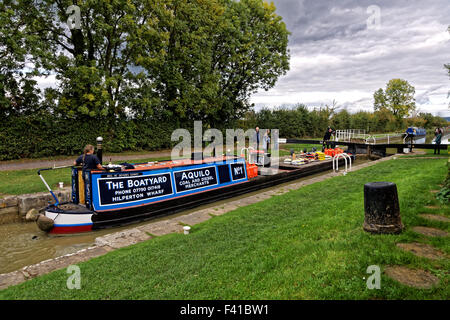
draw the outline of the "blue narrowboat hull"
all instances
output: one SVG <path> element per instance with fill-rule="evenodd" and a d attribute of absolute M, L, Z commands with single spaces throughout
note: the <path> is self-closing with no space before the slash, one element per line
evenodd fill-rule
<path fill-rule="evenodd" d="M 162 170 L 128 170 L 120 172 L 105 172 L 97 171 L 85 173 L 86 188 L 82 194 L 86 197 L 83 204 L 80 200 L 79 186 L 75 174 L 72 180 L 73 184 L 73 193 L 72 202 L 56 206 L 51 204 L 46 210 L 45 217 L 54 220 L 54 228 L 45 231 L 55 234 L 69 234 L 120 226 L 171 214 L 213 202 L 241 195 L 332 169 L 332 161 L 326 161 L 304 166 L 280 165 L 273 173 L 260 175 L 252 173 L 252 167 L 242 159 L 236 158 L 235 160 L 224 162 L 203 163 L 184 167 L 180 166 Z M 148 185 L 152 186 L 150 194 L 142 194 L 143 190 L 132 190 L 145 187 L 148 193 Z M 141 194 L 137 197 L 125 197 L 130 195 L 129 188 L 132 194 Z M 73 168 L 73 173 L 77 173 L 78 168 Z"/>
<path fill-rule="evenodd" d="M 413 127 L 409 127 L 406 131 L 406 135 L 412 137 L 426 136 L 426 129 L 422 128 Z"/>
<path fill-rule="evenodd" d="M 134 170 L 112 171 L 87 170 L 83 173 L 83 189 L 80 185 L 79 173 L 81 169 L 72 167 L 72 201 L 70 205 L 54 206 L 47 207 L 46 216 L 54 221 L 54 226 L 50 232 L 58 234 L 83 232 L 140 220 L 159 214 L 167 208 L 177 206 L 186 207 L 187 203 L 193 199 L 196 201 L 209 195 L 224 193 L 226 189 L 248 182 L 247 169 L 247 164 L 244 158 L 228 158 L 223 161 L 201 161 L 197 164 L 181 165 L 176 161 L 168 162 L 169 166 L 156 166 L 152 164 L 138 164 Z"/>

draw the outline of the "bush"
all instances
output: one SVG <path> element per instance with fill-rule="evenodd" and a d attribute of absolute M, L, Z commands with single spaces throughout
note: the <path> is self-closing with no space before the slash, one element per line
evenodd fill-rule
<path fill-rule="evenodd" d="M 151 150 L 157 150 L 170 147 L 172 143 L 170 139 L 171 133 L 176 127 L 170 121 L 158 119 L 137 120 L 121 119 L 106 119 L 102 120 L 94 119 L 76 121 L 69 119 L 56 118 L 49 113 L 44 116 L 8 117 L 0 124 L 0 160 L 9 160 L 23 158 L 35 158 L 59 155 L 79 155 L 86 144 L 95 144 L 97 136 L 102 136 L 104 140 L 104 148 L 106 152 L 113 152 Z"/>
<path fill-rule="evenodd" d="M 447 176 L 443 184 L 443 186 L 441 190 L 436 194 L 436 198 L 442 203 L 445 204 L 449 204 L 450 202 L 450 161 L 447 162 L 448 173 L 447 171 Z"/>

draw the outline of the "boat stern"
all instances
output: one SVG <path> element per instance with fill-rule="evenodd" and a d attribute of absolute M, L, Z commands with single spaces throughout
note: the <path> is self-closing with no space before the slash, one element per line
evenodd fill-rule
<path fill-rule="evenodd" d="M 39 228 L 40 229 L 51 234 L 71 234 L 91 231 L 93 225 L 92 218 L 93 212 L 83 207 L 77 205 L 69 204 L 63 209 L 64 205 L 60 207 L 50 206 L 46 208 L 44 214 L 40 215 L 36 221 Z M 68 205 L 72 208 L 67 208 Z"/>

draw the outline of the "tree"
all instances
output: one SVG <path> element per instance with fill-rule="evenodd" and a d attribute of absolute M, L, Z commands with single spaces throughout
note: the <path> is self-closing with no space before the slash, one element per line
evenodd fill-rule
<path fill-rule="evenodd" d="M 31 78 L 38 74 L 37 68 L 30 66 L 35 62 L 30 55 L 35 44 L 36 39 L 34 37 L 24 34 L 23 30 L 25 23 L 17 13 L 19 6 L 16 1 L 6 0 L 0 3 L 0 115 L 5 116 L 30 113 L 37 110 L 40 90 L 36 88 L 36 82 Z"/>
<path fill-rule="evenodd" d="M 32 54 L 40 69 L 57 75 L 58 87 L 46 90 L 46 105 L 52 106 L 55 115 L 72 118 L 123 117 L 154 119 L 161 115 L 182 121 L 202 120 L 213 126 L 221 126 L 242 116 L 250 107 L 248 100 L 250 94 L 261 88 L 266 90 L 273 87 L 279 76 L 285 74 L 289 67 L 288 32 L 280 16 L 276 15 L 274 5 L 261 0 L 112 0 L 108 1 L 92 0 L 16 0 L 17 5 L 13 11 L 20 22 L 23 36 L 36 39 Z M 74 16 L 68 8 L 75 4 L 79 9 L 80 25 L 74 26 L 67 22 Z M 2 26 L 8 28 L 6 21 Z"/>
<path fill-rule="evenodd" d="M 359 129 L 366 130 L 367 134 L 372 128 L 372 130 L 374 129 L 372 125 L 373 118 L 372 114 L 366 111 L 359 111 L 352 115 L 351 116 L 351 127 L 355 129 Z"/>
<path fill-rule="evenodd" d="M 165 10 L 164 1 L 137 1 L 115 0 L 109 1 L 87 0 L 82 1 L 62 0 L 44 0 L 40 1 L 24 0 L 17 0 L 20 17 L 25 22 L 24 33 L 30 36 L 38 37 L 40 41 L 36 43 L 34 55 L 44 69 L 50 72 L 56 73 L 59 84 L 58 88 L 46 91 L 47 104 L 55 106 L 55 114 L 71 117 L 88 117 L 125 116 L 128 108 L 137 105 L 145 109 L 157 99 L 157 93 L 152 91 L 148 79 L 133 61 L 133 55 L 139 44 L 139 35 L 151 33 L 155 43 L 163 42 L 164 33 L 159 33 L 152 27 L 159 22 L 155 18 L 154 10 L 163 15 L 171 15 Z M 66 9 L 75 4 L 80 8 L 80 26 L 69 26 L 68 21 L 72 13 Z M 130 93 L 131 89 L 141 86 L 141 94 Z M 132 94 L 133 99 L 129 99 Z"/>
<path fill-rule="evenodd" d="M 415 110 L 415 101 L 414 97 L 415 91 L 414 87 L 409 84 L 406 80 L 398 79 L 393 79 L 388 82 L 385 90 L 381 89 L 381 88 L 374 93 L 374 107 L 375 111 L 386 109 L 390 111 L 398 120 L 408 115 L 411 111 Z"/>
<path fill-rule="evenodd" d="M 274 86 L 278 78 L 289 70 L 288 32 L 282 18 L 275 13 L 275 6 L 262 0 L 220 0 L 225 4 L 226 10 L 220 25 L 219 31 L 212 37 L 214 42 L 213 49 L 212 63 L 214 74 L 218 76 L 218 99 L 216 105 L 216 112 L 208 115 L 208 120 L 215 124 L 221 124 L 226 119 L 239 118 L 250 106 L 248 100 L 251 94 L 260 89 L 268 90 Z"/>
<path fill-rule="evenodd" d="M 213 42 L 214 35 L 218 33 L 225 10 L 224 6 L 215 0 L 206 1 L 198 0 L 191 1 L 185 0 L 172 0 L 164 2 L 164 7 L 168 14 L 155 10 L 155 18 L 158 22 L 154 27 L 154 31 L 145 33 L 137 39 L 142 45 L 136 51 L 136 63 L 144 68 L 160 99 L 161 107 L 168 116 L 177 118 L 181 123 L 192 120 L 205 120 L 205 115 L 217 111 L 216 102 L 220 89 L 218 85 L 220 75 L 214 74 L 213 69 L 212 54 L 214 53 Z M 154 33 L 159 32 L 163 35 L 162 41 L 155 41 Z"/>
<path fill-rule="evenodd" d="M 331 120 L 332 121 L 332 125 L 335 129 L 339 130 L 350 129 L 351 123 L 351 117 L 349 113 L 346 109 L 343 109 L 337 113 L 334 114 Z"/>
<path fill-rule="evenodd" d="M 424 121 L 424 128 L 429 129 L 433 129 L 437 127 L 444 127 L 448 125 L 446 120 L 441 117 L 437 116 L 434 116 L 430 113 L 419 113 L 419 118 L 422 118 Z"/>
<path fill-rule="evenodd" d="M 278 78 L 289 70 L 288 32 L 280 16 L 275 14 L 275 6 L 262 0 L 244 0 L 240 1 L 228 0 L 194 1 L 174 0 L 166 2 L 166 8 L 172 12 L 172 21 L 164 28 L 167 32 L 166 43 L 162 46 L 160 64 L 155 64 L 149 57 L 147 46 L 151 48 L 153 41 L 147 41 L 145 37 L 140 39 L 146 43 L 139 58 L 144 68 L 151 74 L 159 75 L 155 80 L 164 108 L 171 115 L 177 114 L 183 121 L 202 120 L 212 127 L 220 128 L 242 117 L 250 109 L 249 96 L 260 88 L 267 90 L 274 86 Z"/>

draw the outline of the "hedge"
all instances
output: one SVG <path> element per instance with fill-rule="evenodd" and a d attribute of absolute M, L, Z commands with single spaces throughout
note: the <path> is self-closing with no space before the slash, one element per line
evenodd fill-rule
<path fill-rule="evenodd" d="M 9 160 L 23 158 L 35 158 L 59 155 L 76 155 L 80 153 L 86 144 L 96 144 L 96 137 L 100 136 L 104 137 L 104 149 L 108 152 L 155 150 L 170 148 L 172 144 L 170 140 L 171 134 L 176 126 L 169 121 L 159 120 L 135 120 L 113 119 L 103 120 L 93 119 L 83 120 L 57 119 L 50 115 L 45 116 L 9 117 L 1 121 L 0 128 L 0 160 Z"/>

